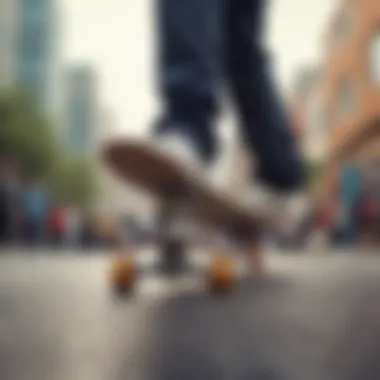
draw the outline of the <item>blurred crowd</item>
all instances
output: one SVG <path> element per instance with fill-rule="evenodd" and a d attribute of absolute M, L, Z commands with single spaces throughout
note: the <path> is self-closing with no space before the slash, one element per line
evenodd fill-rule
<path fill-rule="evenodd" d="M 126 230 L 136 238 L 139 230 L 136 218 L 129 216 L 119 220 L 113 219 L 108 216 L 92 213 L 74 205 L 62 203 L 52 199 L 44 182 L 39 180 L 27 181 L 22 179 L 16 163 L 10 160 L 1 160 L 0 166 L 0 246 L 14 245 L 64 247 L 76 248 L 111 247 L 121 243 Z M 289 238 L 272 235 L 271 240 L 281 247 L 303 247 L 309 244 L 317 244 L 332 247 L 346 246 L 375 247 L 380 246 L 380 161 L 374 161 L 364 167 L 351 183 L 345 183 L 336 196 L 332 197 L 326 193 L 313 194 L 308 196 L 309 207 L 298 231 Z"/>
<path fill-rule="evenodd" d="M 106 218 L 86 211 L 72 204 L 65 204 L 52 199 L 43 180 L 35 180 L 29 181 L 22 179 L 16 163 L 8 159 L 0 161 L 0 246 L 18 245 L 35 246 L 45 246 L 82 248 L 114 244 L 116 230 Z"/>
<path fill-rule="evenodd" d="M 371 248 L 380 246 L 380 160 L 372 160 L 354 168 L 345 179 L 341 179 L 336 192 L 322 192 L 310 197 L 310 206 L 298 234 L 297 243 L 316 243 L 332 247 L 350 247 Z"/>

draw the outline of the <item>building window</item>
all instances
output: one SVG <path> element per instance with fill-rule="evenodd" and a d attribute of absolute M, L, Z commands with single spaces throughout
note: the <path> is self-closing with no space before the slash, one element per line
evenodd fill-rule
<path fill-rule="evenodd" d="M 370 45 L 370 68 L 371 82 L 377 85 L 380 85 L 380 27 L 379 27 L 371 38 Z"/>
<path fill-rule="evenodd" d="M 350 115 L 355 104 L 355 88 L 354 83 L 350 80 L 344 80 L 340 85 L 338 90 L 338 94 L 336 114 L 338 118 L 344 118 Z"/>

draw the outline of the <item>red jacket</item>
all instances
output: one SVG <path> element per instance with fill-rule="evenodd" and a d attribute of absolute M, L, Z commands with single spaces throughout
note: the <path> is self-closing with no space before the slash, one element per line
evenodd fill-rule
<path fill-rule="evenodd" d="M 315 219 L 315 223 L 317 227 L 324 228 L 328 228 L 332 226 L 333 220 L 333 214 L 332 210 L 327 207 L 320 207 L 320 208 L 316 210 Z"/>
<path fill-rule="evenodd" d="M 52 231 L 56 232 L 60 232 L 64 230 L 66 222 L 65 217 L 65 212 L 64 208 L 57 207 L 55 208 L 54 208 L 50 211 L 48 221 L 49 227 Z"/>
<path fill-rule="evenodd" d="M 361 205 L 360 210 L 361 217 L 367 219 L 371 219 L 376 218 L 379 214 L 379 207 L 378 203 L 374 200 L 373 200 L 369 198 L 365 200 L 364 200 Z"/>

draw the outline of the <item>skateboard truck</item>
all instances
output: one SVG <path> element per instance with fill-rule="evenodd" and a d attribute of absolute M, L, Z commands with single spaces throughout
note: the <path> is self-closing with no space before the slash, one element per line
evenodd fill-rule
<path fill-rule="evenodd" d="M 180 200 L 176 199 L 170 197 L 170 198 L 162 202 L 159 208 L 157 218 L 158 229 L 160 237 L 159 242 L 159 249 L 162 259 L 162 264 L 164 272 L 174 275 L 180 273 L 184 266 L 185 252 L 185 242 L 182 238 L 173 232 L 175 232 L 177 217 L 179 212 Z"/>

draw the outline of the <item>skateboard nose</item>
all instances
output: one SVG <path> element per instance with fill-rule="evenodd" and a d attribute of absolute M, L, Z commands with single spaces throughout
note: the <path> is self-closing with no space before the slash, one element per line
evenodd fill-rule
<path fill-rule="evenodd" d="M 117 144 L 114 142 L 110 143 L 108 143 L 102 147 L 101 152 L 101 156 L 104 162 L 109 163 L 116 155 L 117 157 L 117 152 L 118 148 Z"/>
<path fill-rule="evenodd" d="M 113 142 L 105 145 L 102 150 L 101 157 L 102 160 L 107 166 L 112 167 L 118 167 L 124 164 L 125 164 L 126 158 L 125 150 L 124 148 L 123 141 L 113 141 Z"/>

